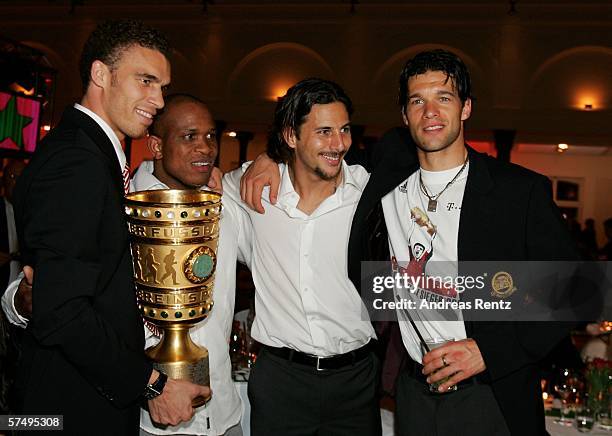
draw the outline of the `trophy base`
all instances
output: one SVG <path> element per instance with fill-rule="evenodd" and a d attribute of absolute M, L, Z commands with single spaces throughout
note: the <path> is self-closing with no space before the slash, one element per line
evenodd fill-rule
<path fill-rule="evenodd" d="M 145 353 L 153 363 L 154 368 L 163 372 L 170 378 L 175 379 L 186 380 L 196 384 L 209 387 L 210 383 L 209 362 L 209 355 L 208 350 L 195 344 L 191 339 L 188 332 L 189 326 L 181 325 L 177 326 L 169 326 L 163 328 L 164 332 L 160 341 L 157 345 L 147 349 Z M 192 402 L 193 407 L 198 407 L 203 405 L 209 398 L 196 397 Z"/>
<path fill-rule="evenodd" d="M 194 383 L 209 387 L 210 386 L 209 363 L 208 352 L 206 356 L 194 362 L 173 362 L 167 363 L 153 362 L 153 366 L 154 368 L 167 374 L 169 378 L 176 379 L 188 380 Z M 209 400 L 209 398 L 197 397 L 192 402 L 192 406 L 195 408 L 202 406 Z"/>

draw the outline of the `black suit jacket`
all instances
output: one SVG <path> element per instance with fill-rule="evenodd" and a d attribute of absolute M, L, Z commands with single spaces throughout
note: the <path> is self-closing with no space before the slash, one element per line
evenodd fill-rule
<path fill-rule="evenodd" d="M 460 261 L 495 260 L 576 260 L 578 256 L 575 246 L 552 199 L 549 179 L 517 165 L 502 162 L 468 147 L 470 166 L 461 209 L 458 242 L 458 257 Z M 478 378 L 490 384 L 508 425 L 513 435 L 536 435 L 545 434 L 542 402 L 537 364 L 568 332 L 567 326 L 554 323 L 513 322 L 466 322 L 467 336 L 476 340 L 488 369 Z M 350 277 L 357 289 L 361 289 L 360 260 L 389 260 L 387 234 L 380 204 L 381 198 L 394 189 L 418 169 L 416 150 L 406 129 L 394 129 L 386 134 L 379 145 L 379 160 L 364 191 L 355 213 L 350 236 L 348 268 Z"/>
<path fill-rule="evenodd" d="M 17 184 L 15 210 L 19 239 L 25 263 L 33 266 L 35 271 L 32 318 L 25 332 L 22 358 L 16 385 L 22 413 L 63 414 L 66 434 L 133 435 L 139 433 L 139 400 L 151 373 L 151 367 L 143 354 L 144 340 L 143 327 L 136 303 L 126 221 L 123 212 L 123 182 L 116 153 L 110 140 L 96 122 L 83 112 L 69 107 L 58 126 L 46 136 Z"/>

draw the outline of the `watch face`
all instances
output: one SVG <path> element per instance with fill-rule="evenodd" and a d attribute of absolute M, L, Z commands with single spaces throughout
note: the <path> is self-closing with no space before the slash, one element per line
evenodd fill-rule
<path fill-rule="evenodd" d="M 161 392 L 160 392 L 155 389 L 150 385 L 146 388 L 144 395 L 144 397 L 148 400 L 154 399 L 155 398 L 160 395 L 161 395 Z"/>
<path fill-rule="evenodd" d="M 145 399 L 150 400 L 155 398 L 162 393 L 166 383 L 167 379 L 167 375 L 162 372 L 161 371 L 159 376 L 155 382 L 147 386 L 143 395 Z"/>
<path fill-rule="evenodd" d="M 158 396 L 162 393 L 152 387 L 148 387 L 148 393 L 154 397 Z"/>

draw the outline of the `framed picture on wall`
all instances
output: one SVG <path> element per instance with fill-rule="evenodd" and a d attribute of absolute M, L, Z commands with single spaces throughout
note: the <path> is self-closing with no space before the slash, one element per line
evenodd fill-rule
<path fill-rule="evenodd" d="M 579 178 L 553 177 L 551 179 L 553 183 L 553 198 L 560 209 L 565 219 L 571 221 L 580 221 L 582 213 L 582 195 L 584 180 Z"/>
<path fill-rule="evenodd" d="M 580 201 L 580 184 L 573 181 L 563 180 L 557 180 L 556 187 L 556 194 L 555 199 L 558 201 Z"/>

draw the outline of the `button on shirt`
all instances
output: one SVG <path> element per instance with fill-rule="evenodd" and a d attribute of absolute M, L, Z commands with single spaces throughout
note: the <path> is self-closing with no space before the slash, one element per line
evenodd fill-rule
<path fill-rule="evenodd" d="M 364 168 L 342 164 L 343 182 L 330 197 L 326 198 L 310 216 L 297 209 L 300 197 L 292 185 L 287 165 L 280 164 L 281 182 L 277 205 L 269 203 L 269 191 L 267 187 L 262 197 L 265 214 L 254 212 L 240 201 L 239 185 L 245 166 L 226 175 L 224 179 L 224 195 L 231 197 L 241 206 L 240 210 L 247 216 L 252 226 L 253 247 L 250 267 L 256 289 L 255 300 L 256 316 L 250 333 L 258 342 L 275 347 L 287 347 L 316 356 L 329 356 L 349 352 L 366 344 L 375 334 L 360 296 L 347 275 L 347 250 L 350 228 L 355 209 L 369 177 Z"/>

